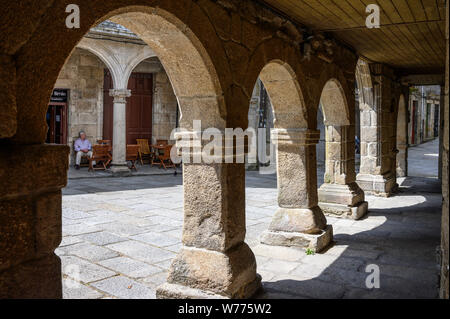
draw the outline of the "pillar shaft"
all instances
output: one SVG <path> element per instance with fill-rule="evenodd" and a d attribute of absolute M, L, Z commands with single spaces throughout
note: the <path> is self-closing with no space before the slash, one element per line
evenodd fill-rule
<path fill-rule="evenodd" d="M 62 235 L 61 214 L 61 188 L 67 184 L 67 178 L 69 147 L 65 145 L 50 145 L 38 144 L 36 145 L 1 145 L 0 150 L 0 299 L 7 298 L 62 298 L 61 260 L 53 253 L 60 243 Z"/>
<path fill-rule="evenodd" d="M 394 102 L 393 79 L 392 70 L 381 64 L 371 64 L 371 70 L 374 75 L 374 93 L 374 101 L 369 104 L 364 104 L 360 105 L 361 113 L 361 160 L 360 171 L 357 177 L 358 185 L 367 193 L 383 196 L 388 196 L 395 191 L 398 185 L 396 183 L 396 147 L 395 149 L 396 138 L 395 131 L 396 123 L 393 122 L 396 117 L 393 113 L 397 108 Z"/>
<path fill-rule="evenodd" d="M 250 248 L 244 243 L 245 235 L 245 163 L 226 163 L 222 155 L 222 162 L 207 164 L 202 160 L 198 163 L 192 163 L 183 162 L 184 218 L 182 248 L 170 267 L 167 283 L 159 287 L 157 291 L 157 298 L 206 298 L 210 297 L 219 298 L 244 298 L 251 297 L 260 287 L 260 277 L 256 272 L 256 260 Z M 181 144 L 178 139 L 181 135 L 184 139 L 190 133 L 180 133 L 177 138 L 177 148 Z M 192 152 L 188 157 L 192 160 L 201 158 Z"/>
<path fill-rule="evenodd" d="M 118 174 L 122 172 L 125 174 L 129 173 L 129 170 L 126 165 L 126 98 L 131 96 L 131 91 L 127 89 L 110 89 L 110 96 L 114 97 L 113 104 L 113 138 L 112 161 L 112 172 Z"/>

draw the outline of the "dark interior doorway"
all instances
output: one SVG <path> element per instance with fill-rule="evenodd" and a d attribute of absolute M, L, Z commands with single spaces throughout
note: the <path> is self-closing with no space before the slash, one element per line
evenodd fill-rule
<path fill-rule="evenodd" d="M 59 144 L 67 144 L 67 106 L 68 92 L 67 90 L 55 89 L 52 94 L 46 115 L 46 120 L 48 127 L 47 135 L 46 139 L 46 143 Z"/>

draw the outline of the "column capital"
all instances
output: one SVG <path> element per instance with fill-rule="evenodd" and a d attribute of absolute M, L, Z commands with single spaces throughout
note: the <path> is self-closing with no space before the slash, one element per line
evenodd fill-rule
<path fill-rule="evenodd" d="M 109 94 L 110 96 L 114 97 L 114 103 L 126 103 L 126 98 L 131 96 L 131 90 L 127 89 L 110 89 Z"/>
<path fill-rule="evenodd" d="M 320 131 L 311 129 L 301 128 L 293 128 L 283 129 L 280 128 L 271 130 L 271 138 L 274 144 L 291 145 L 296 145 L 303 146 L 314 145 L 318 143 L 320 138 Z"/>

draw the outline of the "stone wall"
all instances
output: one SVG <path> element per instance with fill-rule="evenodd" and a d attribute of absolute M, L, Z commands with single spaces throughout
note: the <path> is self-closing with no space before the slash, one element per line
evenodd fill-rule
<path fill-rule="evenodd" d="M 446 30 L 447 62 L 445 78 L 445 87 L 443 97 L 444 104 L 441 106 L 446 109 L 443 111 L 444 127 L 443 131 L 442 148 L 442 193 L 443 197 L 442 218 L 441 247 L 441 273 L 440 294 L 441 298 L 449 299 L 449 158 L 449 89 L 449 69 L 448 65 L 449 57 L 449 12 L 447 9 L 446 24 Z"/>
<path fill-rule="evenodd" d="M 55 84 L 55 88 L 68 89 L 68 115 L 67 142 L 72 150 L 73 141 L 77 139 L 80 130 L 84 130 L 89 140 L 94 144 L 98 139 L 102 139 L 103 131 L 103 92 L 104 70 L 106 67 L 102 61 L 92 53 L 82 49 L 76 48 L 62 69 Z M 70 156 L 70 163 L 74 161 L 74 156 Z"/>
<path fill-rule="evenodd" d="M 154 74 L 154 85 L 153 110 L 153 120 L 152 137 L 154 141 L 161 139 L 170 140 L 172 130 L 177 126 L 177 114 L 180 116 L 177 111 L 178 105 L 177 100 L 168 77 L 163 69 L 162 71 Z"/>

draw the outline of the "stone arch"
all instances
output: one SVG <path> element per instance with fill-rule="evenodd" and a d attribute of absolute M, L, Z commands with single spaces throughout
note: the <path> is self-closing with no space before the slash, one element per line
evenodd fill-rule
<path fill-rule="evenodd" d="M 279 60 L 274 60 L 265 65 L 260 74 L 260 78 L 266 89 L 273 107 L 274 127 L 278 129 L 283 128 L 308 128 L 307 113 L 306 108 L 301 89 L 294 72 L 289 65 Z"/>
<path fill-rule="evenodd" d="M 357 63 L 355 74 L 356 78 L 357 87 L 359 92 L 359 101 L 360 109 L 363 110 L 369 109 L 374 110 L 374 93 L 373 89 L 372 78 L 370 68 L 367 62 L 360 58 Z"/>
<path fill-rule="evenodd" d="M 226 114 L 225 104 L 221 87 L 227 87 L 230 78 L 228 68 L 223 66 L 226 62 L 226 57 L 217 35 L 208 17 L 196 2 L 191 0 L 185 0 L 185 6 L 180 6 L 178 0 L 169 0 L 159 4 L 157 8 L 151 7 L 139 0 L 129 0 L 126 7 L 121 1 L 111 1 L 97 6 L 95 1 L 80 3 L 80 9 L 90 13 L 83 16 L 83 22 L 78 29 L 61 28 L 61 22 L 66 16 L 63 3 L 51 7 L 45 13 L 41 20 L 41 26 L 18 52 L 17 77 L 17 90 L 23 91 L 24 95 L 17 97 L 17 126 L 16 133 L 11 139 L 18 143 L 41 143 L 45 140 L 46 132 L 45 114 L 46 106 L 59 72 L 75 46 L 92 27 L 105 20 L 124 13 L 135 13 L 149 16 L 158 17 L 167 24 L 172 26 L 171 30 L 178 30 L 197 53 L 195 59 L 199 58 L 203 60 L 203 69 L 207 69 L 209 80 L 219 75 L 220 79 L 215 79 L 210 87 L 214 88 L 214 94 L 209 97 L 214 102 L 196 101 L 196 109 L 203 108 L 209 111 L 198 112 L 203 115 L 210 112 L 219 116 L 218 122 L 224 123 Z M 30 81 L 30 74 L 40 73 L 42 81 Z M 58 49 L 50 52 L 46 49 L 53 47 L 55 42 L 59 43 Z M 185 60 L 186 64 L 192 63 L 193 57 Z M 25 129 L 20 128 L 27 128 L 28 133 L 31 129 L 34 134 L 25 134 Z M 214 65 L 221 65 L 216 74 Z M 165 32 L 163 27 L 160 32 Z M 205 103 L 210 107 L 204 107 Z M 216 103 L 216 107 L 210 106 Z"/>
<path fill-rule="evenodd" d="M 377 108 L 375 98 L 375 89 L 370 68 L 367 62 L 360 58 L 357 63 L 355 71 L 355 75 L 358 92 L 360 119 L 360 170 L 358 176 L 358 182 L 364 185 L 363 189 L 369 189 L 372 182 L 372 175 L 379 174 L 380 170 L 381 160 L 380 155 L 381 151 L 380 140 L 380 128 L 378 125 L 379 110 Z"/>
<path fill-rule="evenodd" d="M 101 60 L 107 67 L 111 74 L 114 86 L 116 89 L 120 85 L 123 72 L 123 67 L 120 62 L 112 51 L 108 46 L 102 45 L 99 43 L 95 43 L 90 39 L 84 38 L 78 43 L 77 47 L 88 51 L 93 54 Z"/>
<path fill-rule="evenodd" d="M 345 183 L 347 171 L 347 165 L 348 156 L 347 148 L 350 137 L 349 130 L 350 121 L 349 116 L 349 111 L 346 97 L 341 84 L 336 78 L 330 78 L 325 84 L 322 90 L 320 101 L 320 105 L 324 119 L 325 135 L 325 170 L 324 183 Z"/>
<path fill-rule="evenodd" d="M 328 80 L 323 88 L 321 95 L 321 100 L 320 104 L 323 112 L 325 125 L 340 126 L 345 126 L 350 125 L 350 117 L 347 99 L 343 88 L 339 80 L 333 78 Z"/>
<path fill-rule="evenodd" d="M 175 92 L 181 112 L 181 126 L 188 129 L 192 129 L 192 120 L 201 118 L 203 127 L 215 127 L 221 129 L 225 127 L 225 121 L 223 117 L 225 108 L 222 89 L 213 64 L 206 51 L 196 36 L 176 18 L 167 12 L 158 9 L 150 13 L 137 11 L 120 14 L 112 17 L 111 21 L 122 25 L 136 34 L 155 52 L 167 73 Z"/>
<path fill-rule="evenodd" d="M 310 107 L 313 103 L 310 97 L 316 84 L 316 80 L 305 75 L 302 62 L 303 58 L 297 47 L 279 38 L 262 39 L 256 46 L 250 57 L 246 67 L 246 72 L 244 78 L 240 81 L 243 83 L 242 87 L 249 101 L 250 100 L 255 84 L 259 78 L 267 89 L 270 100 L 279 100 L 278 110 L 273 110 L 274 117 L 278 114 L 277 125 L 275 128 L 284 126 L 285 128 L 292 127 L 314 128 L 315 124 L 311 115 L 313 108 Z M 297 120 L 283 123 L 283 114 L 287 109 L 294 114 Z M 284 81 L 292 90 L 285 88 L 280 84 Z M 290 92 L 285 95 L 278 93 L 278 91 L 283 92 Z M 272 85 L 275 88 L 271 89 L 267 87 Z M 289 105 L 283 106 L 287 101 Z M 280 86 L 278 90 L 276 85 Z"/>
<path fill-rule="evenodd" d="M 407 163 L 408 131 L 408 121 L 407 116 L 406 102 L 405 98 L 402 93 L 399 98 L 398 106 L 396 132 L 396 147 L 398 151 L 396 158 L 396 171 L 398 177 L 402 177 L 407 176 Z"/>
<path fill-rule="evenodd" d="M 102 43 L 101 41 L 83 37 L 77 45 L 77 47 L 88 51 L 97 56 L 108 68 L 111 73 L 114 86 L 117 89 L 124 89 L 127 87 L 128 81 L 133 69 L 141 62 L 146 59 L 157 56 L 156 55 L 148 46 L 142 46 L 142 49 L 136 52 L 136 50 L 131 50 L 125 54 L 116 54 L 114 46 L 108 45 L 109 43 Z"/>

